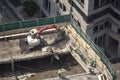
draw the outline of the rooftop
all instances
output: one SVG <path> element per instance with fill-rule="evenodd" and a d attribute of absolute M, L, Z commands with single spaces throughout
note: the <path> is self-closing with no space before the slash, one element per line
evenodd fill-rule
<path fill-rule="evenodd" d="M 95 63 L 96 67 L 92 68 L 96 74 L 97 75 L 101 74 L 99 73 L 105 74 L 108 80 L 112 79 L 113 80 L 115 79 L 115 73 L 108 60 L 105 56 L 103 50 L 102 50 L 97 46 L 94 43 L 81 29 L 79 25 L 72 19 L 71 15 L 66 15 L 62 16 L 59 16 L 55 17 L 38 19 L 21 22 L 17 22 L 13 23 L 5 24 L 0 25 L 0 48 L 0 64 L 6 63 L 10 63 L 12 62 L 28 60 L 38 58 L 42 58 L 49 55 L 52 55 L 52 53 L 47 51 L 48 48 L 52 48 L 55 54 L 59 55 L 64 54 L 71 54 L 74 58 L 81 66 L 86 72 L 89 72 L 89 61 L 92 59 Z M 26 45 L 25 39 L 28 34 L 28 31 L 35 28 L 40 28 L 49 25 L 51 25 L 54 24 L 61 27 L 59 28 L 64 32 L 65 32 L 64 34 L 53 29 L 52 30 L 48 30 L 42 33 L 42 35 L 41 35 L 43 40 L 44 46 L 38 46 L 31 50 L 29 50 L 29 45 Z"/>

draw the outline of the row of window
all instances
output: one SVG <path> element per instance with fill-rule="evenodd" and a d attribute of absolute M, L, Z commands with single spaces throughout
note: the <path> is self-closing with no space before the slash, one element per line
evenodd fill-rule
<path fill-rule="evenodd" d="M 116 8 L 120 9 L 120 0 L 94 0 L 94 9 L 98 8 L 105 5 L 109 3 L 113 4 Z"/>
<path fill-rule="evenodd" d="M 111 27 L 111 22 L 110 21 L 106 21 L 102 23 L 100 23 L 95 25 L 93 29 L 93 33 L 96 33 L 108 27 Z"/>
<path fill-rule="evenodd" d="M 120 0 L 111 0 L 111 2 L 116 8 L 120 9 Z"/>
<path fill-rule="evenodd" d="M 105 41 L 105 34 L 101 36 L 95 38 L 95 44 L 99 45 L 100 47 L 104 47 Z"/>

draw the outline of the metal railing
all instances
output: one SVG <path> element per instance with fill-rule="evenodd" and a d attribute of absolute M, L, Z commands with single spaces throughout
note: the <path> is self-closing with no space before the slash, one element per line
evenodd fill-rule
<path fill-rule="evenodd" d="M 53 24 L 62 23 L 66 22 L 70 22 L 71 19 L 70 14 L 61 16 L 46 18 L 42 18 L 31 20 L 18 22 L 5 24 L 1 24 L 0 27 L 0 32 L 3 32 L 13 30 L 27 28 L 38 26 L 46 25 Z"/>

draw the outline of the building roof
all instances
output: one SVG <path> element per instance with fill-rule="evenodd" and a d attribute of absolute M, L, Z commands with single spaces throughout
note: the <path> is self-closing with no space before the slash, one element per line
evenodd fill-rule
<path fill-rule="evenodd" d="M 75 31 L 72 31 L 78 35 L 78 38 L 77 39 L 81 38 L 92 50 L 98 57 L 99 55 L 99 57 L 103 63 L 109 71 L 113 78 L 113 80 L 115 79 L 115 73 L 113 69 L 109 63 L 108 59 L 105 56 L 103 50 L 101 50 L 98 46 L 97 47 L 94 43 L 82 30 L 80 27 L 72 18 L 70 14 L 66 15 L 54 17 L 46 18 L 37 19 L 25 21 L 12 23 L 4 24 L 0 25 L 0 40 L 6 39 L 5 37 L 9 38 L 10 36 L 8 35 L 17 34 L 15 33 L 19 33 L 23 32 L 22 33 L 27 31 L 34 27 L 35 29 L 35 27 L 37 28 L 42 26 L 54 24 L 59 25 L 66 25 L 66 26 L 70 24 L 71 25 L 66 28 L 71 31 L 70 28 L 71 28 Z M 18 42 L 16 39 L 16 43 Z M 6 42 L 5 44 L 7 45 Z M 79 43 L 79 40 L 78 41 Z"/>

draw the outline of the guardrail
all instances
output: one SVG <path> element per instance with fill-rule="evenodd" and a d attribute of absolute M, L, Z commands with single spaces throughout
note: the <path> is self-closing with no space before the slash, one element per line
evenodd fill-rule
<path fill-rule="evenodd" d="M 38 26 L 40 26 L 52 24 L 62 23 L 66 22 L 70 22 L 71 19 L 70 14 L 61 16 L 46 18 L 42 18 L 31 20 L 18 22 L 5 24 L 1 24 L 0 27 L 0 32 L 3 32 L 13 30 L 27 28 Z"/>

